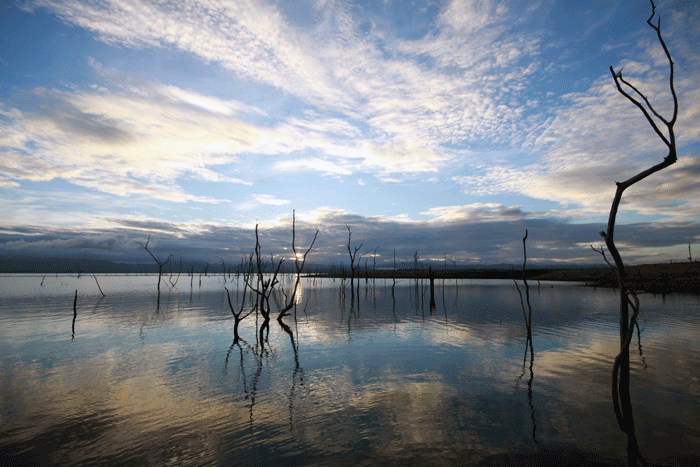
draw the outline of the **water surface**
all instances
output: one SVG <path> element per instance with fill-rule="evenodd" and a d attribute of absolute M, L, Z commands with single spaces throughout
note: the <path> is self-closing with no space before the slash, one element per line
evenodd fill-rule
<path fill-rule="evenodd" d="M 304 280 L 294 316 L 286 317 L 289 333 L 273 320 L 268 335 L 260 341 L 254 314 L 243 320 L 236 342 L 224 287 L 229 287 L 234 304 L 242 298 L 236 278 L 182 276 L 174 287 L 163 283 L 159 301 L 156 292 L 157 276 L 97 276 L 104 298 L 92 276 L 12 276 L 0 277 L 0 449 L 9 461 L 22 464 L 61 465 L 265 465 L 373 465 L 380 464 L 491 465 L 562 459 L 620 465 L 626 457 L 626 438 L 615 423 L 610 394 L 611 365 L 618 347 L 615 291 L 554 283 L 531 284 L 532 350 L 530 354 L 520 296 L 512 281 L 436 281 L 435 306 L 431 309 L 428 283 L 400 282 L 392 295 L 391 282 L 362 280 L 357 295 L 338 280 Z M 635 338 L 632 354 L 632 401 L 641 454 L 662 466 L 698 458 L 700 451 L 700 343 L 700 301 L 697 295 L 642 296 L 640 346 Z M 79 291 L 74 315 L 74 291 Z"/>

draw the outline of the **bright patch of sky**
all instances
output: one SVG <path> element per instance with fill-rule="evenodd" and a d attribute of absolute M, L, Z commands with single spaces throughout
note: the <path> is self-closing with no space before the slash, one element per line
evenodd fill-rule
<path fill-rule="evenodd" d="M 441 250 L 434 237 L 414 233 L 424 227 L 449 232 L 457 224 L 466 232 L 487 220 L 518 243 L 524 229 L 545 219 L 565 232 L 592 227 L 583 238 L 569 238 L 572 249 L 552 248 L 548 260 L 598 262 L 581 244 L 598 242 L 617 182 L 663 159 L 666 149 L 637 109 L 616 91 L 608 68 L 612 65 L 638 84 L 661 113 L 669 116 L 668 64 L 654 33 L 645 23 L 652 10 L 649 1 L 508 1 L 486 0 L 400 1 L 281 0 L 277 1 L 24 0 L 0 5 L 0 225 L 8 237 L 0 239 L 0 249 L 8 249 L 30 232 L 45 235 L 144 235 L 150 226 L 170 225 L 173 231 L 194 233 L 206 245 L 203 229 L 285 225 L 293 209 L 309 229 L 349 222 L 372 235 L 422 251 Z M 680 162 L 628 191 L 618 222 L 633 225 L 653 224 L 662 256 L 649 254 L 648 243 L 634 259 L 673 257 L 673 244 L 680 250 L 698 241 L 698 233 L 681 238 L 679 231 L 696 231 L 700 221 L 700 80 L 700 6 L 691 1 L 658 1 L 662 31 L 676 63 L 676 86 L 681 107 L 676 129 Z M 489 237 L 479 238 L 480 246 L 456 246 L 465 261 L 518 260 L 488 251 Z M 328 244 L 342 243 L 343 229 L 328 229 Z M 392 235 L 374 235 L 380 228 L 391 229 Z M 556 237 L 555 227 L 541 229 Z M 393 247 L 382 243 L 385 256 Z"/>

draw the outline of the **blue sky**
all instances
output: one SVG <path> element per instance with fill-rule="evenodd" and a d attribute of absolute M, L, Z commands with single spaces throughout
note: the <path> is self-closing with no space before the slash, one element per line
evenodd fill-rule
<path fill-rule="evenodd" d="M 289 254 L 292 209 L 296 211 L 301 244 L 320 229 L 313 261 L 346 261 L 347 224 L 353 228 L 353 242 L 383 261 L 414 257 L 485 263 L 521 261 L 523 232 L 528 228 L 530 260 L 593 263 L 601 261 L 588 245 L 599 245 L 616 183 L 659 161 L 668 152 L 635 107 L 617 93 L 608 68 L 612 65 L 641 87 L 660 112 L 669 114 L 668 65 L 653 31 L 645 23 L 651 11 L 649 1 L 343 1 L 321 0 L 267 1 L 28 0 L 0 5 L 0 251 L 7 255 L 28 252 L 123 259 L 144 257 L 137 243 L 151 234 L 156 250 L 209 260 L 222 257 L 235 261 L 254 247 L 253 227 L 259 222 L 263 247 L 283 257 Z M 629 262 L 684 260 L 689 245 L 700 241 L 700 159 L 700 5 L 691 1 L 659 1 L 662 31 L 676 63 L 676 85 L 681 107 L 676 129 L 680 162 L 627 191 L 619 220 L 618 242 Z"/>

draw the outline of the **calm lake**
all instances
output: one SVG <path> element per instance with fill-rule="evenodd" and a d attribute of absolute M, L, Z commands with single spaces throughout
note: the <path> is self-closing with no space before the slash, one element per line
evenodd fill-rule
<path fill-rule="evenodd" d="M 233 324 L 224 285 L 239 304 L 241 285 L 235 279 L 218 276 L 181 278 L 175 287 L 163 284 L 159 304 L 156 295 L 157 276 L 97 276 L 104 298 L 92 276 L 0 276 L 0 453 L 3 465 L 507 465 L 536 462 L 557 465 L 570 462 L 624 465 L 627 439 L 616 423 L 611 400 L 611 369 L 618 347 L 617 291 L 560 283 L 529 283 L 532 312 L 532 350 L 530 354 L 520 294 L 512 281 L 436 281 L 435 308 L 431 310 L 428 282 L 401 281 L 392 298 L 391 281 L 361 279 L 358 296 L 350 293 L 349 282 L 342 293 L 340 280 L 303 280 L 295 314 L 286 318 L 289 334 L 273 318 L 267 338 L 260 342 L 254 313 L 240 324 L 240 340 L 234 343 Z M 673 294 L 665 296 L 641 295 L 640 342 L 635 335 L 631 348 L 631 395 L 640 453 L 653 463 L 663 465 L 698 465 L 700 446 L 700 296 Z M 75 289 L 78 293 L 75 317 L 73 307 Z"/>

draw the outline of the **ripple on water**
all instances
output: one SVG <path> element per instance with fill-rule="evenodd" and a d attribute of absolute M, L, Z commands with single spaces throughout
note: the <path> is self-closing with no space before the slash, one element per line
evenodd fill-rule
<path fill-rule="evenodd" d="M 412 287 L 397 288 L 394 301 L 389 287 L 362 290 L 359 298 L 342 297 L 336 286 L 303 289 L 309 301 L 297 310 L 297 320 L 287 317 L 294 341 L 272 320 L 269 337 L 260 343 L 253 315 L 242 323 L 238 344 L 233 342 L 232 322 L 221 280 L 207 277 L 202 288 L 164 288 L 158 304 L 153 278 L 98 278 L 107 296 L 101 299 L 91 277 L 51 279 L 37 296 L 26 291 L 37 287 L 34 281 L 16 296 L 0 291 L 0 448 L 41 464 L 165 464 L 196 465 L 297 463 L 410 462 L 418 458 L 459 464 L 495 453 L 523 453 L 537 446 L 573 446 L 581 452 L 613 452 L 616 459 L 624 459 L 624 449 L 615 450 L 623 436 L 616 426 L 609 401 L 612 361 L 619 345 L 614 292 L 569 287 L 532 290 L 532 355 L 529 346 L 519 297 L 512 284 L 448 285 L 433 311 Z M 645 298 L 640 322 L 644 362 L 632 342 L 633 403 L 644 447 L 662 446 L 669 436 L 692 449 L 698 449 L 700 399 L 697 300 Z M 73 286 L 79 288 L 78 313 L 73 332 Z"/>

